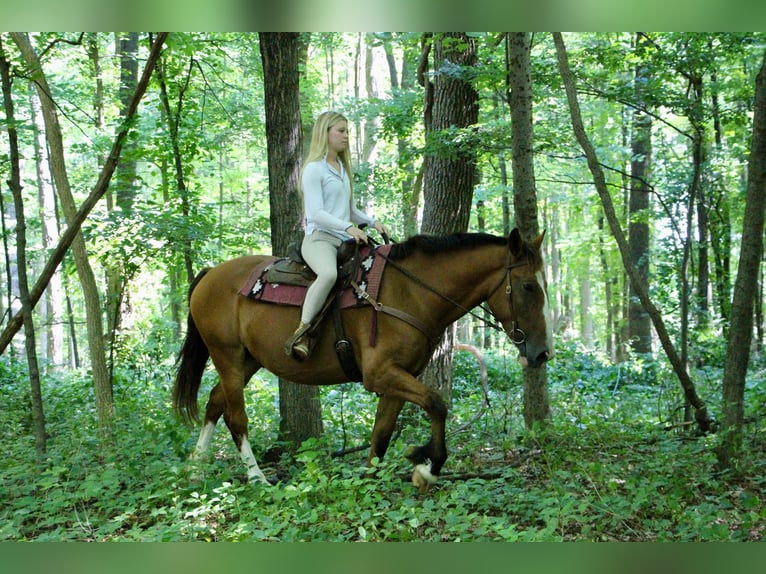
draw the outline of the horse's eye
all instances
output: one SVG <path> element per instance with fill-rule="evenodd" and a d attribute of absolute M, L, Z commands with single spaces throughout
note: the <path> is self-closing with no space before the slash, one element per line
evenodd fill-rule
<path fill-rule="evenodd" d="M 530 293 L 534 292 L 535 287 L 535 283 L 524 283 L 522 287 L 523 287 L 524 291 Z"/>

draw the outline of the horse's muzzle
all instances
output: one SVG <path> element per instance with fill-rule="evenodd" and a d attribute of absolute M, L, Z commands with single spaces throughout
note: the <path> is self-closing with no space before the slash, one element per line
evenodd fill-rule
<path fill-rule="evenodd" d="M 552 358 L 552 353 L 545 349 L 539 352 L 535 356 L 534 352 L 532 358 L 529 357 L 528 348 L 526 353 L 520 353 L 518 360 L 522 366 L 527 367 L 538 368 Z"/>

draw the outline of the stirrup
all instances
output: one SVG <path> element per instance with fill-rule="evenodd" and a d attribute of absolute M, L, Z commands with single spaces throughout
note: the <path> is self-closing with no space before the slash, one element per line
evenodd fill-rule
<path fill-rule="evenodd" d="M 290 356 L 299 361 L 304 361 L 309 357 L 311 349 L 308 332 L 310 327 L 310 325 L 301 322 L 295 332 L 288 340 L 285 345 L 285 351 L 288 356 Z"/>

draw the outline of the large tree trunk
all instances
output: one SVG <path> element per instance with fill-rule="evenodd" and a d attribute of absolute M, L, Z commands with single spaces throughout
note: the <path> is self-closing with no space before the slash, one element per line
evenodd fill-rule
<path fill-rule="evenodd" d="M 695 386 L 673 344 L 667 331 L 661 312 L 653 303 L 630 256 L 630 247 L 617 217 L 612 199 L 607 186 L 604 173 L 593 146 L 585 132 L 574 82 L 568 63 L 568 58 L 561 33 L 552 33 L 559 62 L 559 69 L 566 92 L 575 135 L 585 155 L 610 228 L 619 248 L 623 263 L 636 294 L 650 317 L 665 352 L 682 386 L 686 398 L 695 409 L 695 417 L 701 432 L 709 432 L 711 424 L 705 404 L 697 394 Z"/>
<path fill-rule="evenodd" d="M 303 234 L 301 201 L 298 188 L 301 165 L 302 139 L 299 84 L 299 62 L 303 45 L 299 33 L 259 33 L 264 75 L 265 122 L 267 143 L 272 250 L 275 255 L 286 255 L 290 242 L 302 239 Z M 306 439 L 320 436 L 322 432 L 322 420 L 319 387 L 296 384 L 279 379 L 280 435 L 296 449 Z"/>
<path fill-rule="evenodd" d="M 530 54 L 531 50 L 531 34 L 524 32 L 508 33 L 507 40 L 507 76 L 508 93 L 512 122 L 512 164 L 514 195 L 514 208 L 516 225 L 526 239 L 531 239 L 539 235 L 540 229 L 538 218 L 533 149 L 533 117 L 532 113 L 533 101 Z M 524 407 L 524 420 L 527 428 L 543 424 L 550 418 L 550 410 L 547 381 L 547 367 L 544 363 L 540 368 L 523 367 Z"/>
<path fill-rule="evenodd" d="M 740 258 L 733 299 L 730 331 L 724 368 L 721 440 L 717 453 L 720 466 L 730 467 L 736 459 L 742 447 L 742 436 L 745 380 L 749 360 L 753 323 L 753 307 L 756 297 L 760 261 L 763 253 L 764 214 L 766 207 L 766 53 L 756 80 L 752 142 L 748 170 L 748 179 Z"/>
<path fill-rule="evenodd" d="M 432 47 L 435 74 L 432 88 L 426 88 L 426 113 L 425 117 L 426 139 L 432 143 L 440 136 L 442 131 L 451 128 L 468 128 L 478 122 L 478 94 L 474 86 L 464 78 L 465 74 L 446 73 L 456 67 L 468 70 L 477 64 L 475 41 L 464 33 L 434 34 Z M 430 153 L 426 156 L 423 181 L 424 209 L 421 231 L 427 234 L 442 234 L 468 231 L 474 186 L 477 180 L 477 171 L 475 151 L 454 149 L 451 153 Z M 454 342 L 454 331 L 451 327 L 447 331 L 422 377 L 424 383 L 440 392 L 449 404 L 452 391 L 452 349 Z M 423 46 L 429 50 L 427 41 Z"/>

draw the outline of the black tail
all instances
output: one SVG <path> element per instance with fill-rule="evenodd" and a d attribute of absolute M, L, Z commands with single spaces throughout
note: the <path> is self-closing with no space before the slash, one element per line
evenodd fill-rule
<path fill-rule="evenodd" d="M 187 331 L 185 339 L 177 360 L 177 372 L 172 397 L 174 409 L 187 423 L 199 422 L 197 397 L 203 373 L 209 357 L 209 352 L 202 338 L 190 313 L 187 319 Z M 190 300 L 193 291 L 199 282 L 210 269 L 206 268 L 199 272 L 190 285 L 188 296 Z"/>

